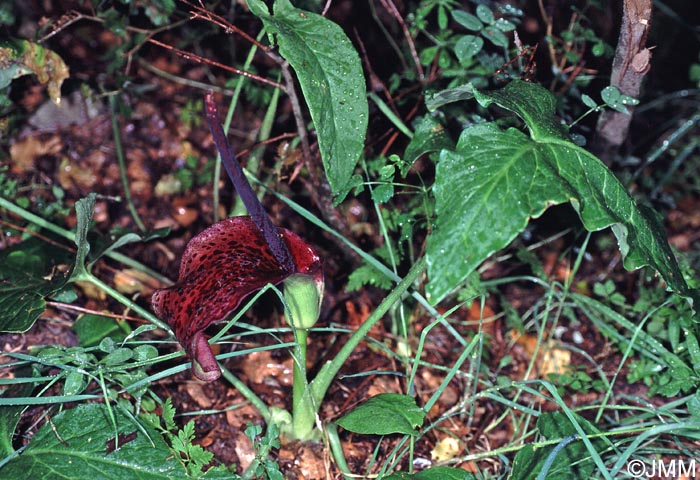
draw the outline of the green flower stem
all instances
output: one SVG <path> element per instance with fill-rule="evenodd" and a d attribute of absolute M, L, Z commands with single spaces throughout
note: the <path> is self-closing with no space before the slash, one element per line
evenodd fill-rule
<path fill-rule="evenodd" d="M 308 330 L 304 329 L 294 329 L 296 346 L 295 351 L 296 354 L 293 360 L 293 401 L 294 407 L 296 410 L 297 401 L 308 386 L 308 382 L 306 376 L 307 340 L 308 336 Z M 296 412 L 294 409 L 293 414 L 296 418 Z"/>
<path fill-rule="evenodd" d="M 124 154 L 122 147 L 117 117 L 116 95 L 110 95 L 109 100 L 112 122 L 113 133 L 117 158 L 119 166 L 121 180 L 123 187 L 125 199 L 132 217 L 140 231 L 144 232 L 147 230 L 138 213 L 132 200 Z"/>
<path fill-rule="evenodd" d="M 219 366 L 222 372 L 222 376 L 238 390 L 260 413 L 263 417 L 264 421 L 269 425 L 272 415 L 268 407 L 263 400 L 259 397 L 242 381 L 226 368 L 219 362 Z"/>
<path fill-rule="evenodd" d="M 64 229 L 29 211 L 24 209 L 4 198 L 0 196 L 0 207 L 1 207 L 19 216 L 29 222 L 58 235 L 74 243 L 75 241 L 75 233 L 69 230 Z M 115 251 L 111 251 L 104 255 L 127 266 L 143 272 L 162 283 L 169 286 L 173 283 L 170 279 L 123 254 Z"/>
<path fill-rule="evenodd" d="M 315 437 L 314 427 L 317 410 L 315 403 L 312 399 L 306 372 L 307 344 L 308 330 L 299 328 L 301 329 L 294 329 L 296 346 L 295 347 L 295 357 L 293 361 L 292 423 L 290 432 L 285 432 L 289 437 L 302 440 L 309 440 Z"/>
<path fill-rule="evenodd" d="M 304 432 L 313 432 L 316 413 L 332 381 L 356 347 L 364 338 L 370 330 L 406 292 L 424 270 L 426 265 L 425 257 L 416 262 L 408 273 L 386 297 L 368 318 L 347 341 L 335 357 L 324 365 L 314 379 L 303 392 L 304 406 L 301 402 L 297 408 L 298 397 L 294 397 L 294 409 L 293 422 L 295 427 L 293 432 L 297 435 Z M 299 436 L 296 438 L 305 439 Z"/>
<path fill-rule="evenodd" d="M 112 287 L 93 275 L 89 273 L 87 275 L 78 277 L 76 280 L 87 281 L 93 284 L 104 291 L 110 296 L 117 301 L 128 308 L 133 310 L 148 321 L 172 335 L 173 334 L 169 326 L 156 317 L 151 313 L 123 295 Z"/>

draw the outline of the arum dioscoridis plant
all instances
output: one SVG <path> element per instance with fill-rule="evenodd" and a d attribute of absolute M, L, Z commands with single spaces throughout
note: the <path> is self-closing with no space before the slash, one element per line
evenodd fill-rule
<path fill-rule="evenodd" d="M 210 92 L 205 99 L 206 116 L 223 164 L 250 216 L 230 217 L 211 226 L 189 241 L 182 258 L 177 284 L 153 293 L 152 304 L 155 313 L 169 324 L 192 362 L 192 374 L 204 381 L 215 381 L 221 376 L 221 370 L 203 331 L 213 323 L 225 320 L 249 296 L 269 284 L 283 284 L 285 313 L 295 335 L 292 419 L 288 425 L 281 425 L 281 430 L 287 437 L 305 440 L 314 439 L 316 414 L 331 382 L 353 350 L 369 330 L 403 294 L 423 270 L 424 262 L 420 261 L 385 299 L 367 320 L 351 337 L 333 360 L 327 362 L 311 382 L 306 375 L 306 346 L 308 331 L 318 320 L 324 284 L 321 260 L 314 248 L 293 232 L 274 226 L 248 182 L 224 133 L 213 96 Z"/>
<path fill-rule="evenodd" d="M 188 243 L 181 261 L 178 282 L 171 287 L 156 291 L 152 298 L 152 305 L 157 315 L 168 322 L 192 361 L 194 375 L 205 382 L 219 379 L 221 371 L 203 332 L 211 324 L 223 320 L 240 305 L 243 300 L 269 283 L 276 285 L 292 277 L 295 283 L 309 284 L 315 287 L 288 288 L 291 304 L 303 304 L 302 310 L 314 319 L 305 320 L 309 328 L 317 321 L 324 282 L 321 261 L 313 248 L 291 231 L 275 227 L 249 184 L 221 127 L 212 93 L 206 96 L 206 115 L 223 164 L 250 216 L 231 217 L 211 226 L 196 236 Z M 306 298 L 297 298 L 296 292 L 303 290 Z"/>

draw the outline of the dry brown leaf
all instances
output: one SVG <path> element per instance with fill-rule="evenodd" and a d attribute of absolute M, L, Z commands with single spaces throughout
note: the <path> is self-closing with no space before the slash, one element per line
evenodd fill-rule
<path fill-rule="evenodd" d="M 120 292 L 128 295 L 136 293 L 142 293 L 149 292 L 155 288 L 158 288 L 158 285 L 154 283 L 154 279 L 147 274 L 137 269 L 128 268 L 115 272 L 113 281 L 115 288 Z"/>
<path fill-rule="evenodd" d="M 290 357 L 282 362 L 276 359 L 273 359 L 270 351 L 264 351 L 260 352 L 254 352 L 248 355 L 243 363 L 243 370 L 245 374 L 252 383 L 263 383 L 267 380 L 273 378 L 277 380 L 282 386 L 290 386 L 293 382 L 293 361 Z"/>
<path fill-rule="evenodd" d="M 33 169 L 36 159 L 44 155 L 57 154 L 61 151 L 62 147 L 61 137 L 58 135 L 53 135 L 47 138 L 36 136 L 29 136 L 15 143 L 10 146 L 11 162 L 11 172 L 17 174 L 21 174 Z"/>
<path fill-rule="evenodd" d="M 213 400 L 207 396 L 205 392 L 202 384 L 195 381 L 191 381 L 186 383 L 185 388 L 190 397 L 197 403 L 200 408 L 209 408 L 213 405 Z"/>
<path fill-rule="evenodd" d="M 79 281 L 74 284 L 79 287 L 88 298 L 94 299 L 102 301 L 106 300 L 107 296 L 103 289 L 96 286 L 91 282 L 87 282 Z"/>
<path fill-rule="evenodd" d="M 436 462 L 441 462 L 453 459 L 461 452 L 461 446 L 458 440 L 450 435 L 439 440 L 431 451 L 431 459 Z"/>
<path fill-rule="evenodd" d="M 296 452 L 297 456 L 294 462 L 295 466 L 295 470 L 298 474 L 298 479 L 313 480 L 322 480 L 326 479 L 326 470 L 322 456 L 309 445 L 304 445 Z"/>
<path fill-rule="evenodd" d="M 235 440 L 231 443 L 238 459 L 241 470 L 245 471 L 250 465 L 255 458 L 255 452 L 253 448 L 252 442 L 245 434 L 242 430 L 235 433 Z"/>
<path fill-rule="evenodd" d="M 555 341 L 545 340 L 537 351 L 536 365 L 540 378 L 545 378 L 551 373 L 563 373 L 571 363 L 571 352 L 558 346 Z M 537 347 L 537 336 L 528 334 L 522 335 L 515 330 L 511 330 L 510 335 L 517 345 L 521 345 L 530 359 L 534 353 Z"/>
<path fill-rule="evenodd" d="M 94 169 L 70 161 L 67 157 L 63 157 L 59 166 L 57 175 L 57 179 L 62 188 L 66 190 L 70 190 L 75 186 L 85 191 L 91 190 L 97 182 L 97 177 Z"/>

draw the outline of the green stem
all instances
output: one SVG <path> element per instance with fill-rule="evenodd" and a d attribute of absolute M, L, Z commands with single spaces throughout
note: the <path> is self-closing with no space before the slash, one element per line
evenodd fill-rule
<path fill-rule="evenodd" d="M 347 341 L 335 357 L 324 365 L 310 384 L 311 398 L 317 410 L 333 379 L 357 346 L 371 329 L 404 294 L 423 271 L 426 265 L 425 257 L 416 262 L 408 273 L 386 297 L 367 319 Z"/>
<path fill-rule="evenodd" d="M 0 197 L 0 207 L 1 207 L 19 216 L 29 222 L 75 243 L 75 233 L 69 230 L 64 229 L 54 224 L 35 214 L 16 205 L 3 197 Z M 106 256 L 127 266 L 134 268 L 143 272 L 154 278 L 165 285 L 173 285 L 170 279 L 121 253 L 113 251 L 109 251 Z"/>
<path fill-rule="evenodd" d="M 270 410 L 263 400 L 259 397 L 242 381 L 234 375 L 231 371 L 226 368 L 219 362 L 219 365 L 222 372 L 222 376 L 234 386 L 261 414 L 266 424 L 269 424 L 272 417 Z"/>
<path fill-rule="evenodd" d="M 304 329 L 295 329 L 296 346 L 295 351 L 296 354 L 293 360 L 293 414 L 296 419 L 296 410 L 298 399 L 300 399 L 308 385 L 308 381 L 306 377 L 306 359 L 308 330 Z"/>
<path fill-rule="evenodd" d="M 114 299 L 128 308 L 133 310 L 148 321 L 172 335 L 172 332 L 168 325 L 156 317 L 150 312 L 146 310 L 98 278 L 91 274 L 89 274 L 84 278 L 81 276 L 78 280 L 88 281 L 104 291 Z"/>
<path fill-rule="evenodd" d="M 308 440 L 314 437 L 314 426 L 317 409 L 316 404 L 310 393 L 306 370 L 307 344 L 308 330 L 304 329 L 295 329 L 295 336 L 296 340 L 295 355 L 293 362 L 292 428 L 291 432 L 286 432 L 289 437 L 302 440 Z"/>
<path fill-rule="evenodd" d="M 410 139 L 413 138 L 413 133 L 411 130 L 391 109 L 380 97 L 373 92 L 369 92 L 368 96 L 377 106 L 384 115 L 394 124 L 394 126 Z"/>
<path fill-rule="evenodd" d="M 346 461 L 340 440 L 338 435 L 336 423 L 333 422 L 326 424 L 325 429 L 327 434 L 328 444 L 330 448 L 330 452 L 345 480 L 351 480 L 355 478 L 352 474 Z"/>
<path fill-rule="evenodd" d="M 109 96 L 109 101 L 111 112 L 112 123 L 116 154 L 119 166 L 121 180 L 124 191 L 124 196 L 127 202 L 129 210 L 134 221 L 139 229 L 143 232 L 147 230 L 138 213 L 132 200 L 128 177 L 127 178 L 126 164 L 122 147 L 117 117 L 116 99 L 116 95 Z"/>

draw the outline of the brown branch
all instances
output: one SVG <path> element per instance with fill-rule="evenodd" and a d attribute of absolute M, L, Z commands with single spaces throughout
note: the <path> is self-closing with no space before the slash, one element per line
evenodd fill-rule
<path fill-rule="evenodd" d="M 260 76 L 226 65 L 190 52 L 185 51 L 151 38 L 148 42 L 155 44 L 173 52 L 185 59 L 218 67 L 225 70 L 251 79 L 263 83 L 270 85 L 276 88 L 284 89 L 283 85 Z"/>
<path fill-rule="evenodd" d="M 117 314 L 95 310 L 61 302 L 50 301 L 46 301 L 46 304 L 59 310 L 67 311 L 71 311 L 96 315 L 122 320 L 143 324 L 148 324 L 148 321 L 140 318 L 128 316 L 123 314 Z"/>
<path fill-rule="evenodd" d="M 424 78 L 424 73 L 415 44 L 405 21 L 401 15 L 398 9 L 392 0 L 380 0 L 380 2 L 389 14 L 394 17 L 399 24 L 402 30 L 410 51 L 420 80 Z"/>
<path fill-rule="evenodd" d="M 650 26 L 652 10 L 652 0 L 624 0 L 622 22 L 611 73 L 611 85 L 616 87 L 624 94 L 635 98 L 639 96 L 643 79 L 650 69 L 650 49 L 645 47 L 646 40 Z M 596 137 L 590 149 L 609 165 L 612 158 L 627 137 L 632 116 L 633 107 L 627 106 L 629 113 L 622 113 L 615 111 L 604 111 L 599 118 L 596 129 Z"/>
<path fill-rule="evenodd" d="M 193 18 L 199 18 L 210 22 L 224 29 L 228 33 L 236 33 L 252 44 L 264 51 L 266 51 L 270 49 L 242 30 L 222 17 L 198 5 L 196 5 L 186 0 L 179 0 L 183 3 L 195 10 L 190 12 Z"/>

